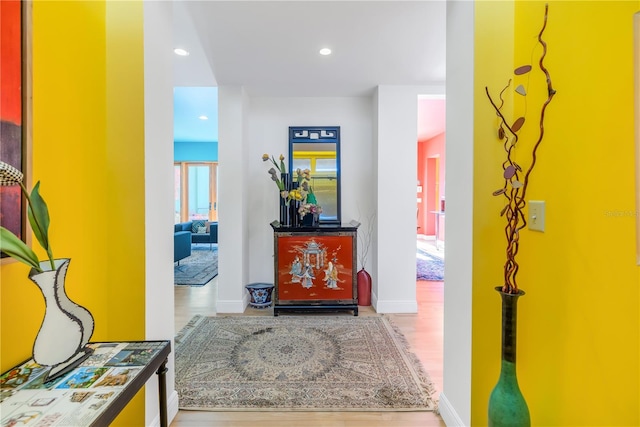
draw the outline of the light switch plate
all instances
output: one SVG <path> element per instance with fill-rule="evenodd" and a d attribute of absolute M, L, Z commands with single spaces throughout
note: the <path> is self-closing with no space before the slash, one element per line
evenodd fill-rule
<path fill-rule="evenodd" d="M 544 232 L 545 226 L 545 201 L 540 201 L 533 200 L 529 201 L 528 216 L 528 226 L 530 230 Z"/>

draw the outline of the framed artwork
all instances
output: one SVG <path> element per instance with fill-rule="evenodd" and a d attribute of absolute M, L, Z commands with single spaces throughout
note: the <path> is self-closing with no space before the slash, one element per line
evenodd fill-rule
<path fill-rule="evenodd" d="M 30 188 L 29 169 L 29 150 L 30 134 L 27 130 L 27 119 L 30 115 L 30 86 L 29 82 L 30 70 L 30 39 L 28 33 L 31 6 L 30 2 L 22 2 L 18 0 L 2 0 L 0 4 L 0 159 L 23 172 L 26 178 L 25 183 Z M 0 225 L 8 229 L 28 243 L 26 210 L 20 188 L 16 186 L 2 186 L 0 190 Z M 2 257 L 4 262 L 6 256 L 3 252 Z"/>

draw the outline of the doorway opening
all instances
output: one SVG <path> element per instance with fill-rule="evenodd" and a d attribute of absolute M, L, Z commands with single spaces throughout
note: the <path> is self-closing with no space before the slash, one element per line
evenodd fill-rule
<path fill-rule="evenodd" d="M 445 224 L 445 99 L 441 96 L 419 96 L 418 101 L 418 138 L 417 157 L 418 161 L 417 170 L 417 242 L 416 246 L 417 280 L 438 281 L 444 280 L 444 246 Z"/>
<path fill-rule="evenodd" d="M 217 204 L 217 162 L 178 162 L 174 164 L 174 219 L 175 223 L 197 220 L 218 221 Z"/>

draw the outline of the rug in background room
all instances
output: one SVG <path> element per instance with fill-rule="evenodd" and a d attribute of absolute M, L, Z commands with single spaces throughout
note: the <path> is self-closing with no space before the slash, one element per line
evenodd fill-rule
<path fill-rule="evenodd" d="M 174 285 L 203 286 L 213 278 L 218 275 L 218 249 L 216 244 L 211 249 L 209 244 L 193 244 L 191 255 L 183 259 L 179 263 L 174 263 Z"/>
<path fill-rule="evenodd" d="M 418 247 L 416 256 L 417 272 L 416 280 L 437 281 L 444 281 L 444 260 L 440 257 L 419 248 Z"/>
<path fill-rule="evenodd" d="M 179 408 L 185 410 L 237 411 L 295 410 L 304 411 L 433 411 L 437 405 L 431 396 L 435 391 L 433 383 L 415 355 L 410 352 L 405 337 L 383 316 L 281 315 L 277 317 L 253 316 L 221 316 L 213 317 L 195 316 L 175 338 L 175 384 L 179 399 Z"/>

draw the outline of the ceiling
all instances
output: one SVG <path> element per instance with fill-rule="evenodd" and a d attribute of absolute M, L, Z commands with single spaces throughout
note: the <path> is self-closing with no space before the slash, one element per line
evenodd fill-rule
<path fill-rule="evenodd" d="M 252 97 L 268 96 L 289 97 L 338 97 L 371 96 L 378 85 L 444 86 L 445 76 L 446 0 L 405 1 L 206 1 L 174 0 L 174 45 L 190 51 L 189 57 L 176 56 L 174 66 L 174 86 L 208 87 L 224 85 L 240 85 Z M 333 50 L 332 55 L 322 56 L 318 52 L 324 46 Z"/>
<path fill-rule="evenodd" d="M 174 141 L 185 142 L 205 142 L 218 141 L 218 87 L 174 87 Z"/>

